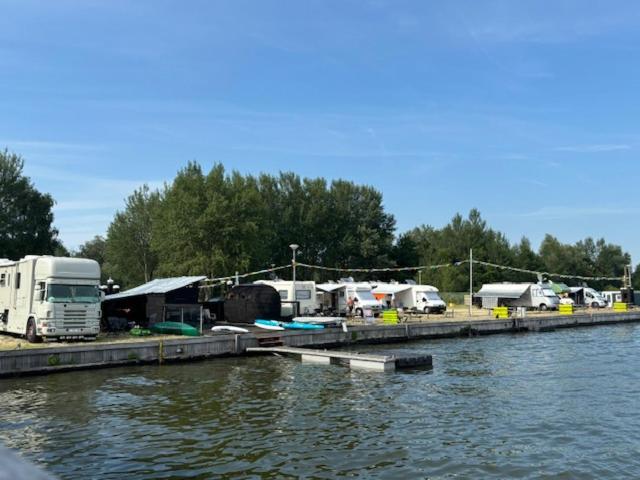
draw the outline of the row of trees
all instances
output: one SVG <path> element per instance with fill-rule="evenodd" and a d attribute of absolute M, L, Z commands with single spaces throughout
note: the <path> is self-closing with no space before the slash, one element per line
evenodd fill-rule
<path fill-rule="evenodd" d="M 468 265 L 452 266 L 467 259 L 471 247 L 476 259 L 533 270 L 591 276 L 621 276 L 631 257 L 619 246 L 588 238 L 575 244 L 565 244 L 548 234 L 536 252 L 526 237 L 514 245 L 501 233 L 490 228 L 475 209 L 465 218 L 458 214 L 443 229 L 424 225 L 395 237 L 395 220 L 383 207 L 382 194 L 371 187 L 340 180 L 329 182 L 321 178 L 311 179 L 288 173 L 255 176 L 226 171 L 222 165 L 216 165 L 206 173 L 199 164 L 192 162 L 178 172 L 174 180 L 157 192 L 143 185 L 126 200 L 125 208 L 116 214 L 108 229 L 106 237 L 97 236 L 69 254 L 95 259 L 102 265 L 104 279 L 110 276 L 127 288 L 159 276 L 194 275 L 223 276 L 290 263 L 291 253 L 287 246 L 294 241 L 301 246 L 300 262 L 325 266 L 361 268 L 449 264 L 450 267 L 419 272 L 421 279 L 446 291 L 465 291 L 468 287 Z M 18 155 L 0 151 L 0 257 L 18 258 L 27 254 L 65 254 L 53 226 L 53 198 L 37 191 L 23 172 L 24 162 Z M 487 282 L 536 280 L 533 275 L 476 266 L 474 275 L 476 287 Z M 339 273 L 301 270 L 301 276 L 318 280 L 339 277 Z M 412 273 L 362 275 L 367 278 L 404 280 Z M 611 282 L 591 282 L 595 288 L 607 288 Z M 635 282 L 640 288 L 640 275 L 636 274 Z"/>

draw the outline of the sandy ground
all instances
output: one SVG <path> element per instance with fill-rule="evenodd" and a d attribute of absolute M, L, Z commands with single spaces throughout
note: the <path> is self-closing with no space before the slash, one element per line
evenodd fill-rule
<path fill-rule="evenodd" d="M 89 342 L 77 341 L 67 341 L 45 342 L 37 344 L 31 344 L 23 338 L 6 334 L 0 334 L 0 351 L 22 349 L 45 348 L 51 346 L 76 346 L 85 344 L 106 343 L 127 343 L 142 342 L 152 339 L 167 338 L 184 338 L 179 336 L 169 335 L 154 335 L 146 337 L 134 337 L 122 332 L 122 334 L 101 334 L 96 341 Z M 402 323 L 432 323 L 477 320 L 484 320 L 493 318 L 486 310 L 474 308 L 470 317 L 468 307 L 460 305 L 450 308 L 447 315 L 440 314 L 400 316 Z M 527 312 L 527 316 L 542 316 L 557 315 L 557 312 Z M 360 318 L 351 318 L 347 320 L 348 325 L 362 325 L 366 323 Z M 612 311 L 611 309 L 586 309 L 581 311 L 585 313 L 601 313 Z M 376 319 L 375 324 L 382 325 L 382 319 Z"/>

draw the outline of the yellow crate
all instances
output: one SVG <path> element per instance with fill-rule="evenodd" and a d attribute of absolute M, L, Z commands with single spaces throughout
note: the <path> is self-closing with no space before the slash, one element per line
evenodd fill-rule
<path fill-rule="evenodd" d="M 616 302 L 613 305 L 613 307 L 614 311 L 621 312 L 628 311 L 628 303 Z"/>
<path fill-rule="evenodd" d="M 382 317 L 384 325 L 385 324 L 394 324 L 392 325 L 398 324 L 398 312 L 395 310 L 386 310 L 382 312 Z"/>
<path fill-rule="evenodd" d="M 504 319 L 509 318 L 509 314 L 508 307 L 496 307 L 494 308 L 493 309 L 493 313 L 494 317 L 500 319 Z"/>
<path fill-rule="evenodd" d="M 569 304 L 560 304 L 559 307 L 559 314 L 562 315 L 572 315 L 574 312 L 573 305 Z"/>

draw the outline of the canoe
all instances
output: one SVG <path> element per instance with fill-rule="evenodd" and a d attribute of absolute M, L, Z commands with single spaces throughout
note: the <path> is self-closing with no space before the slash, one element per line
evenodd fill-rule
<path fill-rule="evenodd" d="M 244 328 L 232 326 L 215 326 L 211 328 L 211 331 L 216 332 L 224 332 L 243 333 L 249 333 L 249 330 L 248 330 Z"/>
<path fill-rule="evenodd" d="M 166 334 L 178 335 L 191 336 L 199 336 L 199 333 L 197 329 L 188 324 L 183 323 L 179 322 L 160 322 L 151 326 L 150 330 L 155 333 Z"/>
<path fill-rule="evenodd" d="M 324 329 L 324 325 L 319 325 L 307 323 L 295 322 L 281 322 L 281 326 L 286 329 L 294 329 L 311 330 L 315 330 Z"/>
<path fill-rule="evenodd" d="M 259 319 L 255 320 L 254 325 L 260 328 L 268 330 L 275 330 L 280 331 L 285 329 L 281 325 L 280 327 L 280 322 L 272 320 L 268 320 Z"/>

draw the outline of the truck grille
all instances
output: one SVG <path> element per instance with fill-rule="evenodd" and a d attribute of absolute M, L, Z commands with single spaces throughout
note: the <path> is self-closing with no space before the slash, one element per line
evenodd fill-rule
<path fill-rule="evenodd" d="M 85 310 L 65 310 L 63 318 L 63 328 L 69 328 L 82 327 L 86 325 L 87 319 L 87 315 Z"/>

